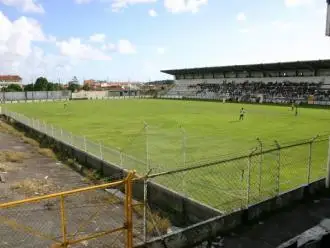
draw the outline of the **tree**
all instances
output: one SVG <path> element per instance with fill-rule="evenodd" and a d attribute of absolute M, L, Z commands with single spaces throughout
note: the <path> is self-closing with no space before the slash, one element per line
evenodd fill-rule
<path fill-rule="evenodd" d="M 89 85 L 88 84 L 84 84 L 82 88 L 84 91 L 89 91 L 91 89 Z"/>
<path fill-rule="evenodd" d="M 80 85 L 76 83 L 70 82 L 68 88 L 68 90 L 72 91 L 72 92 L 76 91 L 80 89 Z"/>
<path fill-rule="evenodd" d="M 34 85 L 32 84 L 28 84 L 24 86 L 24 91 L 34 91 Z"/>
<path fill-rule="evenodd" d="M 47 91 L 48 85 L 48 81 L 47 79 L 43 77 L 39 77 L 39 79 L 38 77 L 34 85 L 34 91 Z"/>
<path fill-rule="evenodd" d="M 47 86 L 47 90 L 50 91 L 54 91 L 63 90 L 63 86 L 61 84 L 57 83 L 53 83 L 49 82 Z"/>
<path fill-rule="evenodd" d="M 22 91 L 22 87 L 20 85 L 16 84 L 12 84 L 8 85 L 8 87 L 4 88 L 3 87 L 3 91 L 8 92 L 20 92 Z"/>

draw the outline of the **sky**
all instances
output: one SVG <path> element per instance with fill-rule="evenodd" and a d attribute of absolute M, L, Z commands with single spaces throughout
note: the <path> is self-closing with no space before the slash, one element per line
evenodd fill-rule
<path fill-rule="evenodd" d="M 50 80 L 64 82 L 76 76 L 81 82 L 86 79 L 121 81 L 145 81 L 172 78 L 159 70 L 196 67 L 292 61 L 301 60 L 330 59 L 330 38 L 325 36 L 326 0 L 151 0 L 0 0 L 0 74 L 19 74 L 25 84 L 39 76 L 45 76 Z"/>

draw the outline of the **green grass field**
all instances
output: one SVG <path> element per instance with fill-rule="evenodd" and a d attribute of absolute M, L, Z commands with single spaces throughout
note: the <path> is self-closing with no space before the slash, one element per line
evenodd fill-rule
<path fill-rule="evenodd" d="M 258 145 L 256 138 L 260 138 L 266 147 L 274 146 L 274 139 L 283 144 L 311 138 L 317 135 L 326 135 L 330 133 L 330 110 L 320 109 L 300 108 L 297 118 L 288 106 L 269 106 L 190 101 L 154 100 L 124 100 L 100 101 L 71 101 L 66 110 L 61 102 L 49 103 L 10 104 L 5 106 L 10 110 L 21 113 L 29 117 L 40 119 L 77 135 L 85 136 L 89 139 L 97 142 L 101 142 L 106 146 L 117 148 L 146 162 L 146 148 L 152 165 L 161 167 L 161 170 L 169 170 L 201 161 L 213 160 L 227 155 L 234 156 L 238 154 L 246 153 Z M 194 171 L 173 175 L 169 178 L 162 178 L 157 181 L 176 189 L 180 188 L 186 194 L 213 206 L 224 209 L 223 205 L 228 202 L 230 206 L 236 205 L 235 200 L 240 202 L 245 190 L 247 177 L 246 168 L 248 162 L 244 160 Z M 306 170 L 308 147 L 302 146 L 283 153 L 283 168 L 281 178 L 287 185 L 282 190 L 288 189 L 304 182 Z M 313 146 L 313 150 L 317 157 L 322 157 L 315 163 L 315 178 L 319 178 L 322 172 L 327 151 L 327 142 Z M 276 180 L 276 176 L 269 173 L 263 173 L 263 188 L 271 187 L 271 193 L 275 190 L 273 186 Z M 276 171 L 276 153 L 265 155 L 264 162 L 268 164 L 268 171 Z M 257 166 L 260 158 L 255 157 L 253 173 L 250 179 L 251 183 L 258 184 Z M 247 110 L 246 120 L 238 121 L 239 111 L 242 106 Z M 136 164 L 136 169 L 141 172 L 146 170 L 143 164 Z M 144 129 L 144 122 L 148 124 L 148 129 Z M 215 195 L 219 195 L 217 199 L 213 199 Z M 205 193 L 202 189 L 206 190 L 210 193 Z M 148 139 L 148 148 L 145 143 Z M 288 169 L 284 166 L 285 162 Z"/>

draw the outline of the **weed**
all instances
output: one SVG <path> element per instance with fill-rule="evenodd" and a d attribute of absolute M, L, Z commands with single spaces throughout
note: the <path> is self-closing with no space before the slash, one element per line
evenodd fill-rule
<path fill-rule="evenodd" d="M 8 162 L 19 163 L 23 162 L 24 159 L 28 158 L 28 157 L 26 153 L 14 151 L 10 151 L 6 150 L 7 151 L 0 151 L 0 162 Z"/>
<path fill-rule="evenodd" d="M 46 148 L 39 148 L 38 151 L 38 153 L 44 156 L 55 159 L 56 157 L 55 153 L 50 149 Z"/>

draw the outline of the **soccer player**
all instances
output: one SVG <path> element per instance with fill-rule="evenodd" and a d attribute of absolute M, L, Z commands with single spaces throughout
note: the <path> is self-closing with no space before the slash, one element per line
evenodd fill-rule
<path fill-rule="evenodd" d="M 64 109 L 68 108 L 67 107 L 67 102 L 64 102 Z"/>
<path fill-rule="evenodd" d="M 298 106 L 296 106 L 295 109 L 295 116 L 299 115 L 298 114 Z"/>
<path fill-rule="evenodd" d="M 294 111 L 295 107 L 295 103 L 293 102 L 292 101 L 291 110 Z"/>
<path fill-rule="evenodd" d="M 240 120 L 244 120 L 244 117 L 246 112 L 244 108 L 241 108 L 240 113 L 239 121 Z"/>

